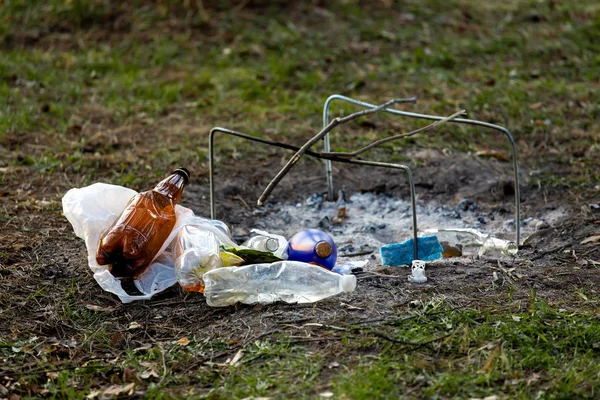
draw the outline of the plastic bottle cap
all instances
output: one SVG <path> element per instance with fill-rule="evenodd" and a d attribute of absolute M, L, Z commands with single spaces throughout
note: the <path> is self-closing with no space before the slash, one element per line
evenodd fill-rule
<path fill-rule="evenodd" d="M 271 252 L 277 251 L 279 247 L 279 243 L 276 239 L 272 238 L 270 238 L 266 240 L 265 245 L 266 249 Z"/>
<path fill-rule="evenodd" d="M 352 275 L 342 275 L 340 278 L 340 286 L 344 292 L 348 292 L 346 293 L 352 292 L 356 289 L 357 281 L 356 276 Z"/>
<path fill-rule="evenodd" d="M 173 170 L 174 175 L 176 173 L 184 177 L 185 182 L 186 184 L 188 183 L 190 178 L 190 174 L 187 168 L 183 167 L 179 167 L 181 168 L 177 168 L 174 172 Z"/>
<path fill-rule="evenodd" d="M 332 254 L 333 250 L 331 244 L 325 241 L 321 241 L 316 244 L 315 248 L 317 256 L 321 258 L 326 258 L 330 256 Z"/>
<path fill-rule="evenodd" d="M 518 251 L 518 246 L 513 242 L 509 241 L 506 245 L 506 250 L 504 251 L 510 255 L 516 255 L 516 254 Z"/>

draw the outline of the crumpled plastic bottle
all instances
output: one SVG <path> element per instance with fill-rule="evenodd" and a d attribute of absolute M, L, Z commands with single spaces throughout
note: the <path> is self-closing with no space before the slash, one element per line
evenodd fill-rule
<path fill-rule="evenodd" d="M 352 275 L 341 275 L 327 270 L 321 267 L 294 261 L 282 261 L 269 264 L 256 264 L 240 267 L 227 267 L 215 269 L 204 274 L 204 294 L 209 306 L 220 307 L 232 305 L 238 302 L 248 304 L 269 304 L 279 301 L 290 303 L 311 303 L 341 293 L 354 291 L 356 287 L 356 277 Z"/>
<path fill-rule="evenodd" d="M 514 257 L 518 251 L 518 247 L 514 242 L 497 238 L 487 234 L 484 234 L 474 229 L 463 229 L 458 228 L 454 229 L 428 229 L 423 232 L 436 236 L 444 248 L 443 257 L 454 257 L 462 255 L 484 255 L 492 257 L 497 256 Z"/>
<path fill-rule="evenodd" d="M 178 281 L 184 290 L 191 292 L 204 292 L 204 284 L 203 275 L 208 271 L 225 266 L 233 266 L 241 264 L 244 260 L 233 254 L 220 250 L 223 243 L 214 231 L 209 229 L 206 225 L 187 225 L 182 228 L 178 234 L 174 244 L 175 266 L 175 274 Z M 227 226 L 219 221 L 211 220 L 211 225 L 219 229 L 225 233 L 222 227 Z"/>

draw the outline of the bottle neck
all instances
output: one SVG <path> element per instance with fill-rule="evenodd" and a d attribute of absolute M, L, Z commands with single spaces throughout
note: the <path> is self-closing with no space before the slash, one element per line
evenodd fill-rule
<path fill-rule="evenodd" d="M 183 190 L 188 180 L 187 176 L 184 176 L 182 173 L 176 172 L 171 175 L 162 181 L 157 184 L 153 190 L 164 195 L 171 200 L 173 204 L 177 204 L 182 196 Z"/>

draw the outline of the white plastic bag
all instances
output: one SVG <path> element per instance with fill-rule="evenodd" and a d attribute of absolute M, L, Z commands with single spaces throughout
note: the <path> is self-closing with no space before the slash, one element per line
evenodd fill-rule
<path fill-rule="evenodd" d="M 123 303 L 128 303 L 135 300 L 146 300 L 171 286 L 177 282 L 174 270 L 174 261 L 169 246 L 181 228 L 186 225 L 196 225 L 214 233 L 221 243 L 228 246 L 235 246 L 234 242 L 220 229 L 214 226 L 210 220 L 195 216 L 191 209 L 177 205 L 175 209 L 176 215 L 176 225 L 151 264 L 141 275 L 133 281 L 142 295 L 130 295 L 122 288 L 121 281 L 113 277 L 105 266 L 100 266 L 96 261 L 96 253 L 102 234 L 112 226 L 134 195 L 138 194 L 133 190 L 115 185 L 97 183 L 83 188 L 69 190 L 62 199 L 63 213 L 72 225 L 76 235 L 85 240 L 88 256 L 88 265 L 94 273 L 94 277 L 103 290 L 116 294 Z"/>

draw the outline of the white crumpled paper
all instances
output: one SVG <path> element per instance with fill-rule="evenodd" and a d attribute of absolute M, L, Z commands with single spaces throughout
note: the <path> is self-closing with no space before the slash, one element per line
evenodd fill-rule
<path fill-rule="evenodd" d="M 213 232 L 219 241 L 226 246 L 237 246 L 221 229 L 216 227 L 207 219 L 195 216 L 192 210 L 179 205 L 175 207 L 177 221 L 175 226 L 150 266 L 133 282 L 143 295 L 130 295 L 122 288 L 121 281 L 113 277 L 105 266 L 100 266 L 96 261 L 96 253 L 102 234 L 112 226 L 131 199 L 138 192 L 121 186 L 100 183 L 96 183 L 86 187 L 71 189 L 62 198 L 63 212 L 73 227 L 75 234 L 85 240 L 88 256 L 88 265 L 93 272 L 95 279 L 104 290 L 116 294 L 123 303 L 127 303 L 137 300 L 146 300 L 171 286 L 177 282 L 174 269 L 174 260 L 170 248 L 171 243 L 181 228 L 187 225 L 196 225 Z"/>

